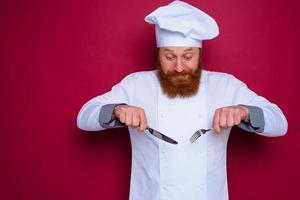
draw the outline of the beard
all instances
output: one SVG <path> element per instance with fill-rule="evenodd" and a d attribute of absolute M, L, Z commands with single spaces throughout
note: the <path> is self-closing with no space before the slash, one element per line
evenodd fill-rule
<path fill-rule="evenodd" d="M 165 72 L 163 71 L 159 60 L 157 62 L 158 76 L 163 93 L 170 98 L 174 98 L 178 97 L 183 98 L 191 97 L 197 94 L 197 93 L 199 89 L 201 73 L 202 64 L 201 63 L 201 59 L 200 57 L 196 70 L 185 70 L 181 72 L 171 71 Z"/>

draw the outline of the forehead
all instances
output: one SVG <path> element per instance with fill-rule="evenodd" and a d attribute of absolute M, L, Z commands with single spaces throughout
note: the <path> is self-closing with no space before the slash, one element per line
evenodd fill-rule
<path fill-rule="evenodd" d="M 160 49 L 160 52 L 165 53 L 178 53 L 193 52 L 199 52 L 199 48 L 195 47 L 175 47 L 172 46 L 168 47 L 162 47 L 158 48 Z"/>

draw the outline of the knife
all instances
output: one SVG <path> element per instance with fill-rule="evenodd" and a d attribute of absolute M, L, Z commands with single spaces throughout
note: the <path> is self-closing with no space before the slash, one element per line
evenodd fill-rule
<path fill-rule="evenodd" d="M 178 142 L 171 138 L 167 136 L 152 128 L 148 127 L 146 127 L 146 129 L 149 133 L 162 140 L 169 143 L 174 144 L 178 144 Z M 115 122 L 115 128 L 120 127 L 126 127 L 126 124 L 121 122 L 118 118 L 113 118 L 108 122 L 104 123 L 105 127 L 109 128 L 113 127 L 108 124 L 112 123 L 114 120 Z"/>
<path fill-rule="evenodd" d="M 152 128 L 148 127 L 147 126 L 146 130 L 153 135 L 158 138 L 169 143 L 174 144 L 178 144 L 178 142 L 171 138 L 167 136 Z"/>

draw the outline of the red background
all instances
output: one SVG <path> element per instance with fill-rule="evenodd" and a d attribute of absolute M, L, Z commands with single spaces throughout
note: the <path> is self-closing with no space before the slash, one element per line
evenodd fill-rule
<path fill-rule="evenodd" d="M 0 8 L 1 35 L 0 54 L 0 132 L 0 200 L 23 199 L 90 199 L 117 200 L 128 199 L 131 161 L 131 150 L 129 136 L 126 129 L 109 130 L 98 133 L 86 133 L 77 129 L 76 124 L 77 113 L 83 104 L 91 98 L 107 91 L 127 74 L 137 71 L 154 69 L 154 56 L 155 44 L 154 27 L 145 23 L 144 17 L 159 6 L 171 2 L 164 0 L 160 1 L 140 0 L 122 1 L 100 0 L 80 1 L 45 1 L 31 0 L 23 1 L 1 1 Z M 248 84 L 250 88 L 280 106 L 284 112 L 289 122 L 289 130 L 286 136 L 278 138 L 269 138 L 248 134 L 235 128 L 230 138 L 228 149 L 228 170 L 229 192 L 231 200 L 298 199 L 300 195 L 299 184 L 300 177 L 299 172 L 299 132 L 296 126 L 299 110 L 298 68 L 300 39 L 299 4 L 296 0 L 226 0 L 205 0 L 201 1 L 191 0 L 189 2 L 205 11 L 216 19 L 220 27 L 220 34 L 218 38 L 204 44 L 204 68 L 208 70 L 224 71 L 233 74 Z"/>

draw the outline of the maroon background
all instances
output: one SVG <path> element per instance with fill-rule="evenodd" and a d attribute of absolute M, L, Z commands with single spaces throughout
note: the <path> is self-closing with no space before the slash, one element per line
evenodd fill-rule
<path fill-rule="evenodd" d="M 171 1 L 144 1 L 140 0 L 124 1 L 99 0 L 83 1 L 45 1 L 31 0 L 23 1 L 1 1 L 0 8 L 1 35 L 0 54 L 0 121 L 1 125 L 0 146 L 0 199 L 103 199 L 115 200 L 128 199 L 131 161 L 130 140 L 126 129 L 111 130 L 88 134 L 77 129 L 76 124 L 77 113 L 83 104 L 91 98 L 107 91 L 127 74 L 137 71 L 154 69 L 154 52 L 155 46 L 154 27 L 145 23 L 143 18 L 160 5 L 166 4 Z M 300 195 L 299 184 L 300 177 L 299 172 L 299 132 L 296 126 L 299 110 L 298 68 L 300 39 L 299 4 L 296 0 L 250 0 L 207 0 L 199 1 L 187 1 L 202 9 L 214 17 L 220 26 L 220 34 L 218 38 L 204 44 L 204 59 L 205 69 L 229 72 L 246 82 L 251 89 L 279 105 L 283 110 L 289 122 L 289 131 L 285 137 L 271 138 L 248 134 L 235 128 L 229 141 L 228 154 L 228 169 L 229 191 L 231 200 L 298 199 Z"/>

